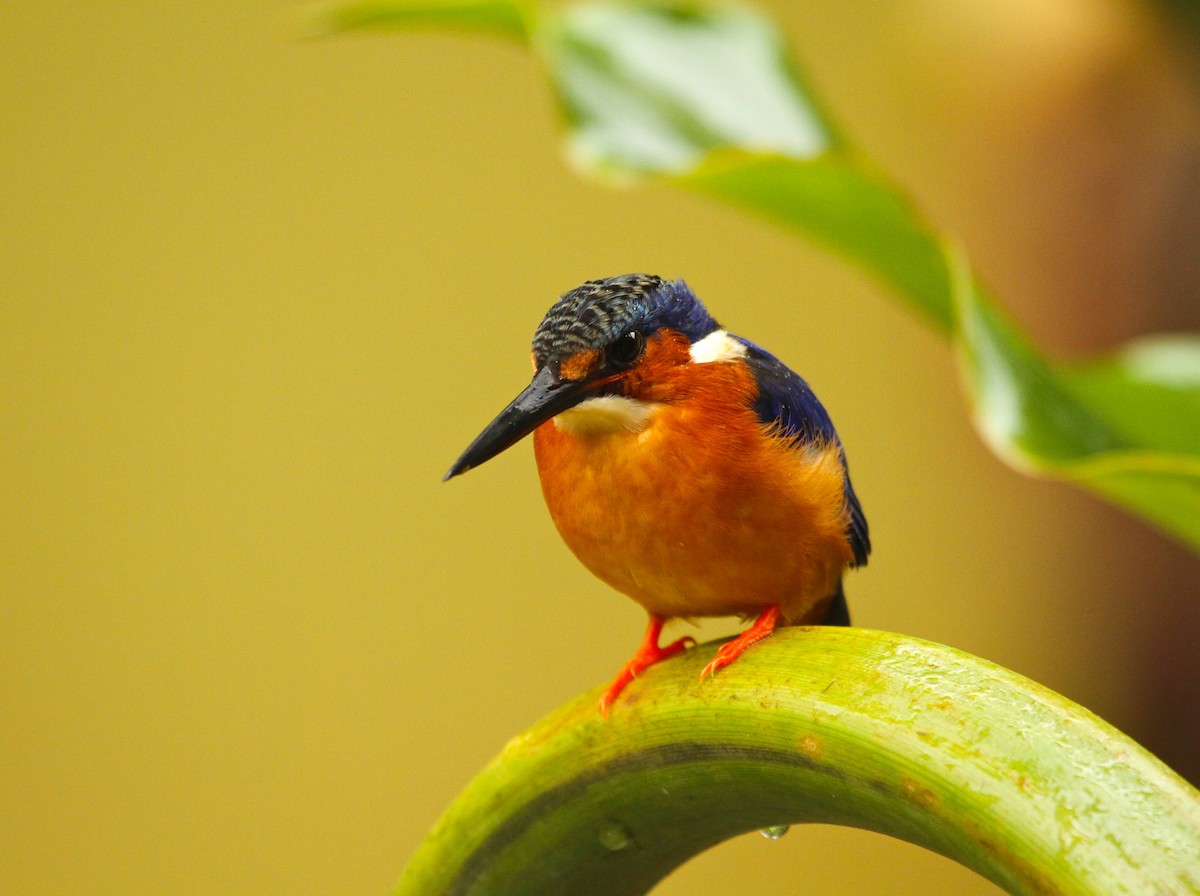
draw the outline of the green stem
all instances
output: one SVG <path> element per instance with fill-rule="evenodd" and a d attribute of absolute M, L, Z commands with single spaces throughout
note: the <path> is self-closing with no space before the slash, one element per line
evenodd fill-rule
<path fill-rule="evenodd" d="M 1015 673 L 950 648 L 880 631 L 817 628 L 783 630 L 704 683 L 697 676 L 714 651 L 708 644 L 649 670 L 622 695 L 607 721 L 596 712 L 597 691 L 576 698 L 515 739 L 458 797 L 411 860 L 397 894 L 443 894 L 641 894 L 694 854 L 728 838 L 755 829 L 806 822 L 845 824 L 888 834 L 943 853 L 1016 894 L 1200 894 L 1200 794 L 1138 745 L 1084 709 Z"/>

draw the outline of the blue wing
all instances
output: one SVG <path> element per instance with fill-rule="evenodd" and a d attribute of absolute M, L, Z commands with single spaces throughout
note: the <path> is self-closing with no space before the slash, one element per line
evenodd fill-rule
<path fill-rule="evenodd" d="M 827 411 L 804 380 L 770 353 L 746 340 L 736 336 L 747 348 L 745 361 L 755 376 L 759 387 L 759 394 L 753 406 L 758 418 L 765 424 L 776 425 L 798 445 L 817 443 L 841 444 Z M 843 465 L 846 469 L 845 496 L 849 512 L 849 520 L 846 533 L 854 554 L 856 567 L 866 565 L 871 548 L 867 520 L 851 483 L 843 448 L 841 452 Z"/>

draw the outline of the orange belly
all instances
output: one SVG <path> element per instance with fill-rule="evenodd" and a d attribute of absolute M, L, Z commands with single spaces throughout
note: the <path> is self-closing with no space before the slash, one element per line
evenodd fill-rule
<path fill-rule="evenodd" d="M 753 615 L 769 604 L 778 604 L 787 623 L 818 621 L 853 555 L 846 536 L 847 513 L 844 496 L 844 470 L 837 445 L 798 451 L 787 439 L 768 434 L 748 407 L 720 414 L 720 426 L 705 422 L 703 409 L 665 403 L 657 408 L 641 431 L 617 430 L 573 434 L 550 420 L 534 433 L 535 452 L 545 499 L 553 519 L 566 544 L 594 574 L 656 615 L 667 617 Z"/>

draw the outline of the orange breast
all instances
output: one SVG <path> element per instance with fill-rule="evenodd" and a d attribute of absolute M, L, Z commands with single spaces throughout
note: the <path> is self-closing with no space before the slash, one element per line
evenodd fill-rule
<path fill-rule="evenodd" d="M 656 614 L 666 617 L 756 614 L 764 605 L 779 604 L 787 622 L 802 622 L 819 617 L 853 555 L 845 535 L 844 470 L 836 445 L 797 451 L 789 440 L 767 432 L 748 405 L 755 385 L 740 364 L 690 364 L 674 370 L 662 390 L 643 389 L 641 398 L 661 401 L 642 429 L 572 432 L 550 420 L 534 433 L 535 452 L 544 495 L 553 520 L 567 545 L 594 574 Z"/>

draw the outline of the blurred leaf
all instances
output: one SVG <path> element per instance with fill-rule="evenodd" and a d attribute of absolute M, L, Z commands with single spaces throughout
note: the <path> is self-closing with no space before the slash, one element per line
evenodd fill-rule
<path fill-rule="evenodd" d="M 1148 517 L 1195 548 L 1200 548 L 1200 354 L 1195 339 L 1141 346 L 1105 362 L 1067 367 L 1048 362 L 1002 314 L 957 253 L 946 254 L 945 240 L 928 225 L 905 195 L 841 140 L 798 74 L 776 29 L 750 9 L 733 7 L 707 9 L 680 3 L 589 3 L 536 11 L 516 3 L 354 3 L 325 7 L 313 20 L 333 24 L 325 30 L 443 24 L 526 37 L 552 82 L 565 120 L 570 159 L 585 173 L 610 181 L 664 180 L 734 205 L 816 238 L 878 277 L 958 344 L 976 421 L 994 451 L 1022 468 L 1075 481 Z"/>
<path fill-rule="evenodd" d="M 1063 369 L 1063 381 L 1072 394 L 1106 420 L 1133 446 L 1152 444 L 1161 450 L 1147 451 L 1138 448 L 1096 454 L 1064 472 L 1115 501 L 1139 510 L 1143 515 L 1194 544 L 1200 544 L 1200 462 L 1195 447 L 1200 441 L 1200 338 L 1193 336 L 1168 336 L 1133 342 L 1112 359 Z"/>
<path fill-rule="evenodd" d="M 534 11 L 532 4 L 507 0 L 447 0 L 437 3 L 401 3 L 364 1 L 360 2 L 312 5 L 303 17 L 303 28 L 309 36 L 320 37 L 355 30 L 396 30 L 429 27 L 449 28 L 493 33 L 520 39 L 527 38 Z"/>
<path fill-rule="evenodd" d="M 1200 424 L 1200 337 L 1167 337 L 1135 343 L 1111 360 L 1072 366 L 1051 367 L 979 292 L 963 270 L 958 292 L 960 325 L 956 335 L 978 427 L 994 450 L 1014 465 L 1070 479 L 1136 511 L 1195 546 L 1200 544 Z"/>
<path fill-rule="evenodd" d="M 545 27 L 538 45 L 543 52 L 569 126 L 568 138 L 573 157 L 586 169 L 622 174 L 673 174 L 691 169 L 713 150 L 729 146 L 782 154 L 798 159 L 811 158 L 835 147 L 834 134 L 800 83 L 777 33 L 759 16 L 735 7 L 707 11 L 680 5 L 583 4 L 564 8 Z"/>
<path fill-rule="evenodd" d="M 698 672 L 716 649 L 708 644 L 649 669 L 626 690 L 606 720 L 595 709 L 599 689 L 573 700 L 516 738 L 456 799 L 409 862 L 395 896 L 438 894 L 631 896 L 647 892 L 672 869 L 713 844 L 747 831 L 811 822 L 850 825 L 887 834 L 946 855 L 1015 894 L 1200 894 L 1200 794 L 1137 744 L 1078 705 L 1010 671 L 956 650 L 900 635 L 850 628 L 783 629 L 718 675 L 700 682 Z"/>
<path fill-rule="evenodd" d="M 1190 454 L 1200 442 L 1200 335 L 1174 335 L 1139 340 L 1129 344 L 1112 358 L 1077 365 L 1064 369 L 1064 378 L 1069 389 L 1083 402 L 1110 417 L 1115 427 L 1127 427 L 1128 440 L 1148 439 L 1168 450 Z"/>
<path fill-rule="evenodd" d="M 673 178 L 675 183 L 756 213 L 775 222 L 803 232 L 852 259 L 887 283 L 933 324 L 947 332 L 953 328 L 954 314 L 949 273 L 941 244 L 915 212 L 910 202 L 864 163 L 839 150 L 805 161 L 762 153 L 723 150 L 709 154 L 704 163 Z"/>

